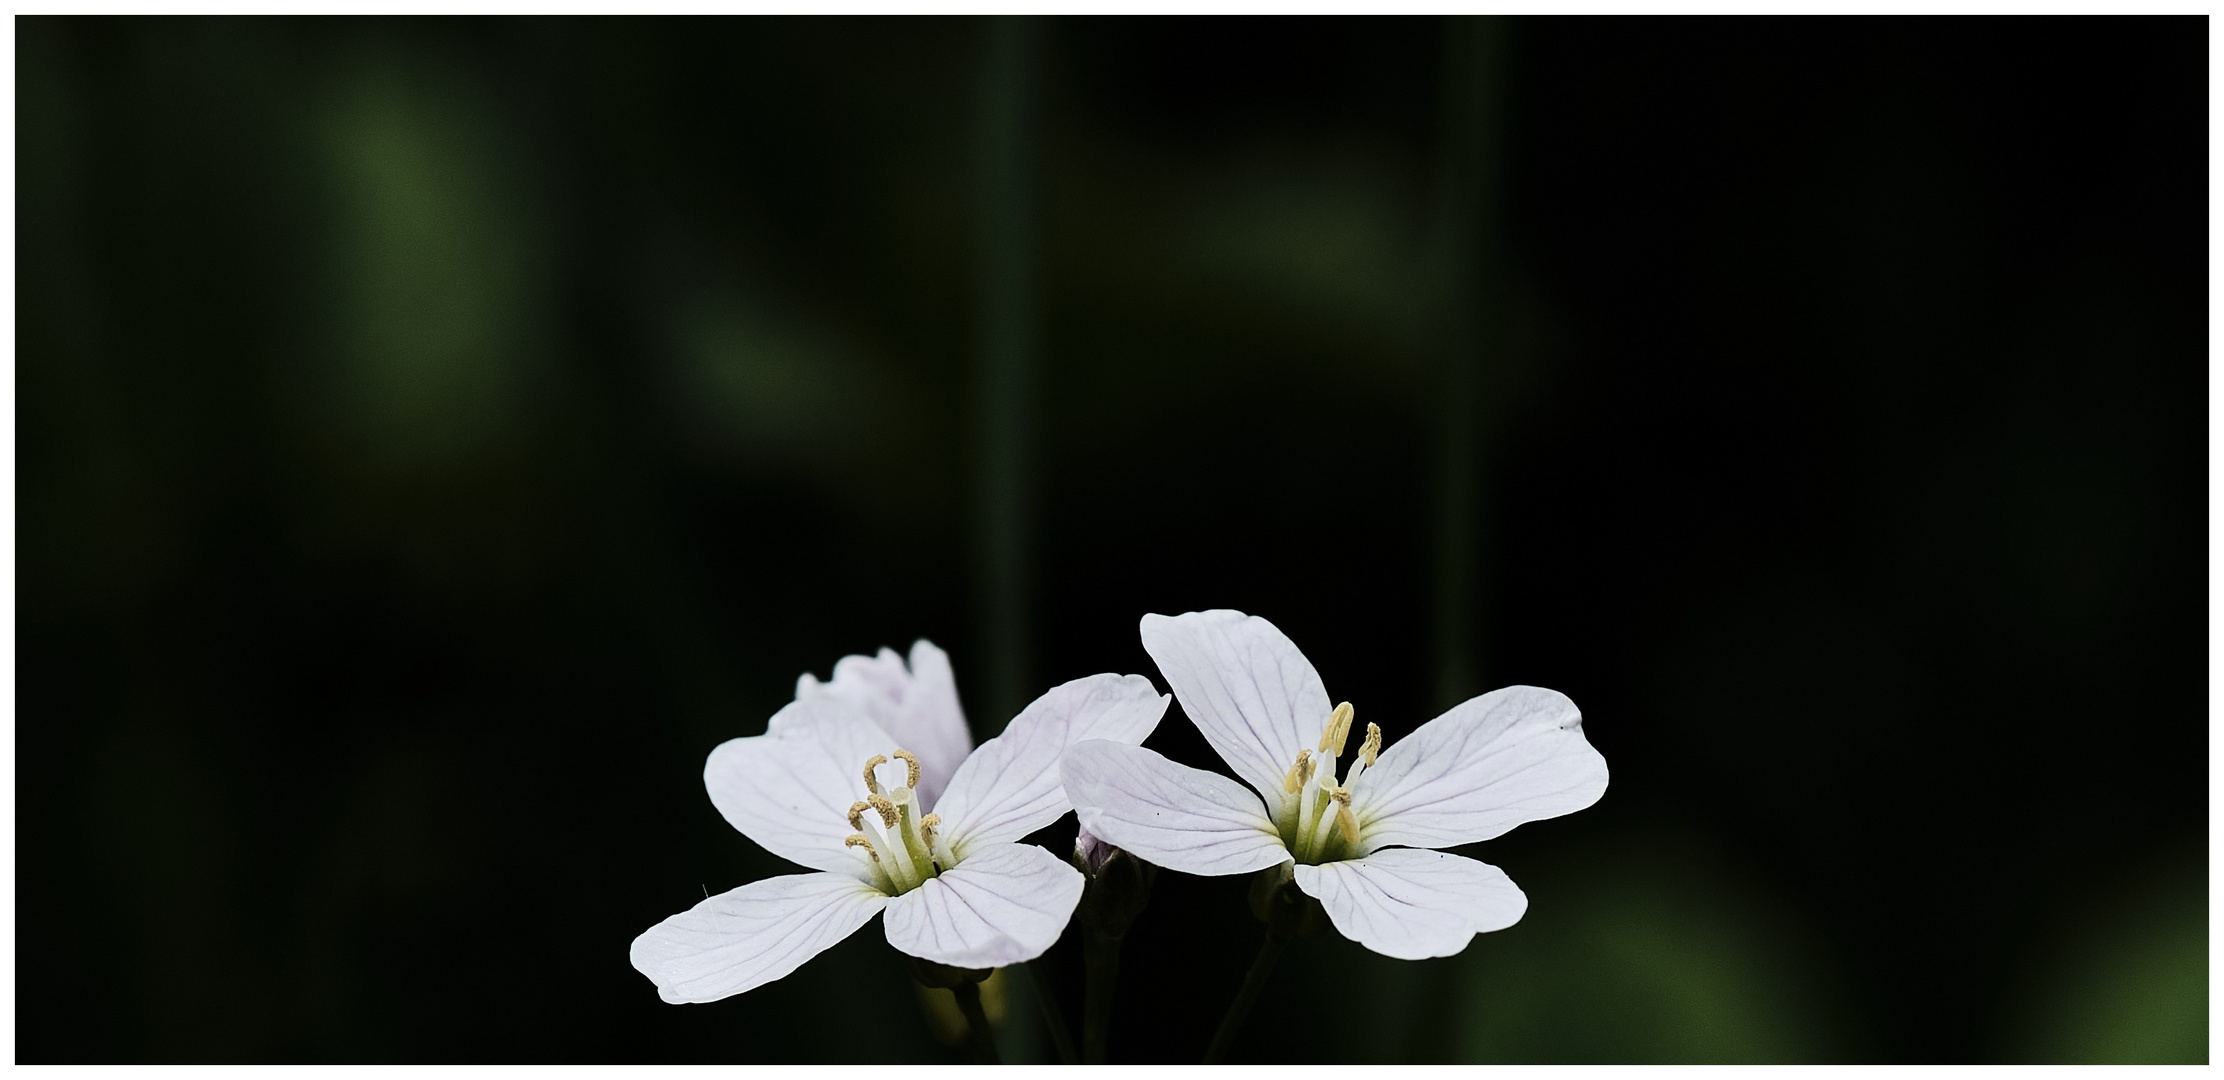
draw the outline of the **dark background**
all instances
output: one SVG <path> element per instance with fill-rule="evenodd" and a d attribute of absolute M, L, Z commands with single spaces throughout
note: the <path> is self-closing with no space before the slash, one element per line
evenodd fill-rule
<path fill-rule="evenodd" d="M 1446 960 L 1392 962 L 1334 937 L 1292 948 L 1236 1055 L 1247 1060 L 2207 1060 L 2205 613 L 2206 24 L 2201 20 L 1055 19 L 1004 32 L 985 20 L 158 20 L 17 20 L 17 1039 L 22 1060 L 953 1060 L 875 924 L 783 981 L 712 1006 L 665 1006 L 625 959 L 633 935 L 710 893 L 783 870 L 711 810 L 699 768 L 717 741 L 760 731 L 802 672 L 924 635 L 949 649 L 978 735 L 1051 683 L 1104 670 L 1156 675 L 1134 632 L 1141 614 L 1229 606 L 1272 617 L 1393 742 L 1459 695 L 1519 681 L 1569 693 L 1614 775 L 1598 806 L 1476 848 L 1530 893 L 1529 917 Z M 1127 946 L 1113 1060 L 1194 1060 L 1257 944 L 1239 880 L 1167 875 Z M 1022 206 L 982 179 L 989 85 L 1024 87 Z M 983 365 L 995 281 L 1023 281 L 1027 382 Z M 1021 976 L 1001 988 L 1008 1055 L 1047 1054 Z M 1034 968 L 1078 1016 L 1080 953 L 1072 934 Z M 1181 761 L 1219 767 L 1176 707 L 1151 744 Z M 980 221 L 1003 208 L 1026 260 L 999 280 Z M 997 639 L 991 583 L 1021 590 Z"/>

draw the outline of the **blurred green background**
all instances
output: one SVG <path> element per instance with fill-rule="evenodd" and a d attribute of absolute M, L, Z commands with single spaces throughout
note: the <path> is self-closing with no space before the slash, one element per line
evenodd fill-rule
<path fill-rule="evenodd" d="M 710 893 L 783 870 L 708 806 L 699 768 L 716 742 L 760 731 L 801 673 L 924 635 L 950 650 L 978 736 L 1044 686 L 1101 670 L 1157 675 L 1135 637 L 1140 614 L 1232 606 L 1273 618 L 1392 741 L 1466 694 L 1518 682 L 1569 693 L 1614 772 L 1602 803 L 1467 852 L 1504 867 L 1533 900 L 1526 920 L 1445 960 L 1392 962 L 1334 937 L 1292 948 L 1236 1056 L 1267 1061 L 2206 1061 L 2206 28 L 2203 20 L 17 19 L 17 1050 L 24 1061 L 952 1061 L 875 926 L 765 989 L 709 1006 L 665 1006 L 625 959 L 633 935 Z M 1167 875 L 1128 941 L 1113 1060 L 1194 1061 L 1257 945 L 1240 881 Z M 1034 968 L 1078 1015 L 1080 952 L 1072 934 Z M 1193 766 L 1221 767 L 1176 708 L 1151 745 Z M 1011 1055 L 1047 1053 L 1025 997 L 1001 1033 Z"/>

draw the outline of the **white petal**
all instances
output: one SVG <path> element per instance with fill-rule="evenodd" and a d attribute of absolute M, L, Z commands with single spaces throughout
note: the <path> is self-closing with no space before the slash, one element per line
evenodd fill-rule
<path fill-rule="evenodd" d="M 1217 876 L 1259 870 L 1291 859 L 1277 831 L 1257 797 L 1227 777 L 1181 765 L 1145 748 L 1103 741 L 1083 741 L 1068 750 L 1061 764 L 1065 787 L 1075 804 L 1082 829 L 1153 864 L 1194 875 Z"/>
<path fill-rule="evenodd" d="M 991 968 L 1026 961 L 1041 955 L 1061 937 L 1086 884 L 1078 871 L 1043 849 L 1032 845 L 992 844 L 980 846 L 953 868 L 889 902 L 884 925 L 888 942 L 901 952 L 961 968 Z"/>
<path fill-rule="evenodd" d="M 815 873 L 767 878 L 707 899 L 685 912 L 667 918 L 635 939 L 630 950 L 632 965 L 655 982 L 664 1001 L 676 1003 L 716 1001 L 784 977 L 812 957 L 848 937 L 887 904 L 887 896 L 847 875 Z"/>
<path fill-rule="evenodd" d="M 1212 747 L 1236 773 L 1268 799 L 1278 798 L 1282 781 L 1298 750 L 1316 746 L 1332 707 L 1319 675 L 1297 647 L 1267 620 L 1230 610 L 1213 610 L 1170 617 L 1150 613 L 1141 619 L 1141 638 L 1180 703 Z"/>
<path fill-rule="evenodd" d="M 1463 702 L 1389 747 L 1354 784 L 1353 809 L 1361 824 L 1363 851 L 1389 846 L 1445 847 L 1491 839 L 1522 823 L 1559 816 L 1590 806 L 1604 793 L 1608 776 L 1604 758 L 1583 738 L 1580 713 L 1568 698 L 1552 690 L 1514 685 Z"/>
<path fill-rule="evenodd" d="M 1498 867 L 1443 852 L 1406 848 L 1380 850 L 1360 859 L 1293 868 L 1298 888 L 1319 900 L 1339 933 L 1375 951 L 1402 960 L 1454 955 L 1464 949 L 1473 934 L 1499 930 L 1517 923 L 1526 910 L 1527 898 Z"/>
<path fill-rule="evenodd" d="M 942 817 L 954 851 L 963 860 L 970 845 L 1016 841 L 1058 819 L 1070 806 L 1061 784 L 1058 761 L 1068 746 L 1080 740 L 1101 739 L 1136 745 L 1153 731 L 1170 703 L 1144 676 L 1101 674 L 1071 681 L 1054 688 L 1023 709 L 1002 734 L 982 744 L 960 767 L 941 801 L 931 808 Z"/>
<path fill-rule="evenodd" d="M 923 773 L 918 789 L 923 804 L 930 807 L 973 746 L 955 688 L 954 677 L 946 653 L 922 638 L 911 648 L 909 668 L 893 650 L 883 648 L 874 658 L 851 654 L 836 663 L 831 681 L 823 684 L 807 673 L 797 680 L 796 700 L 839 700 L 859 710 L 920 759 Z"/>
<path fill-rule="evenodd" d="M 848 706 L 829 700 L 792 701 L 771 719 L 767 735 L 733 739 L 715 748 L 705 763 L 704 782 L 713 804 L 733 827 L 772 853 L 804 866 L 856 876 L 867 872 L 842 843 L 851 831 L 847 821 L 848 808 L 865 794 L 862 767 L 874 754 L 885 755 L 895 746 L 893 738 Z"/>

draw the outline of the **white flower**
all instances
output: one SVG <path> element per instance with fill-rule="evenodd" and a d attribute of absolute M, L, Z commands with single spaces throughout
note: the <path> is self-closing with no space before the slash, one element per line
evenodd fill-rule
<path fill-rule="evenodd" d="M 1320 902 L 1337 931 L 1375 951 L 1408 960 L 1460 952 L 1474 934 L 1510 927 L 1526 911 L 1526 897 L 1497 867 L 1431 849 L 1492 839 L 1522 823 L 1570 813 L 1595 803 L 1607 785 L 1606 762 L 1584 739 L 1574 703 L 1555 691 L 1522 686 L 1504 688 L 1463 702 L 1385 751 L 1378 726 L 1370 723 L 1348 772 L 1336 777 L 1354 714 L 1349 702 L 1332 708 L 1319 675 L 1293 643 L 1267 620 L 1230 610 L 1142 618 L 1141 638 L 1176 696 L 1210 745 L 1257 794 L 1220 775 L 1179 765 L 1139 746 L 1080 741 L 1065 755 L 1061 771 L 1084 830 L 1141 858 L 1181 872 L 1210 876 L 1244 873 L 1291 862 L 1295 885 Z"/>
<path fill-rule="evenodd" d="M 1142 676 L 1095 675 L 1056 686 L 1025 708 L 998 737 L 972 749 L 945 654 L 923 640 L 913 646 L 909 671 L 893 652 L 844 658 L 827 685 L 804 676 L 796 700 L 773 716 L 764 735 L 730 740 L 711 752 L 703 776 L 712 802 L 732 826 L 773 853 L 818 872 L 765 879 L 712 897 L 648 930 L 632 943 L 631 960 L 669 1002 L 711 1002 L 785 976 L 881 912 L 887 941 L 900 951 L 938 963 L 974 970 L 1036 958 L 1058 939 L 1083 891 L 1084 878 L 1061 858 L 1017 840 L 1051 823 L 1070 808 L 1056 766 L 1063 751 L 1080 738 L 1132 746 L 1153 731 L 1169 702 Z"/>

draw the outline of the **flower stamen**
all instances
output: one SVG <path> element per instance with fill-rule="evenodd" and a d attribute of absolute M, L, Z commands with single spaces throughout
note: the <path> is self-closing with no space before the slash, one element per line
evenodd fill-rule
<path fill-rule="evenodd" d="M 1382 735 L 1379 726 L 1370 722 L 1366 727 L 1366 734 L 1359 752 L 1359 761 L 1363 766 L 1373 767 L 1382 745 Z"/>
<path fill-rule="evenodd" d="M 876 791 L 867 799 L 867 804 L 878 813 L 885 827 L 892 829 L 896 827 L 898 819 L 898 813 L 895 803 L 885 796 Z"/>
<path fill-rule="evenodd" d="M 1348 701 L 1339 704 L 1332 713 L 1325 726 L 1318 747 L 1320 752 L 1331 757 L 1339 757 L 1343 752 L 1354 714 L 1353 706 Z"/>
<path fill-rule="evenodd" d="M 1355 817 L 1350 809 L 1351 793 L 1349 788 L 1337 788 L 1330 793 L 1336 804 L 1335 821 L 1349 843 L 1355 844 L 1359 843 L 1359 829 Z"/>
<path fill-rule="evenodd" d="M 876 866 L 880 861 L 880 857 L 868 838 L 861 833 L 848 836 L 844 842 L 845 847 L 856 847 L 863 848 Z"/>
<path fill-rule="evenodd" d="M 906 787 L 914 789 L 918 787 L 921 776 L 921 765 L 917 757 L 907 750 L 899 748 L 893 751 L 893 757 L 904 762 L 907 768 Z"/>
<path fill-rule="evenodd" d="M 864 782 L 869 793 L 873 795 L 880 795 L 882 791 L 874 771 L 879 765 L 887 763 L 888 758 L 881 755 L 874 755 L 865 765 L 863 772 Z"/>
<path fill-rule="evenodd" d="M 864 811 L 871 808 L 871 804 L 864 801 L 853 802 L 847 813 L 847 820 L 853 830 L 861 833 L 864 828 L 862 817 Z"/>
<path fill-rule="evenodd" d="M 931 813 L 920 818 L 918 823 L 920 840 L 927 856 L 938 869 L 947 869 L 954 865 L 954 860 L 947 851 L 939 848 L 940 839 L 935 831 L 943 823 L 939 815 Z"/>
<path fill-rule="evenodd" d="M 1293 764 L 1284 779 L 1283 786 L 1285 793 L 1295 794 L 1301 791 L 1303 786 L 1312 776 L 1313 768 L 1311 759 L 1312 750 L 1300 749 Z"/>

